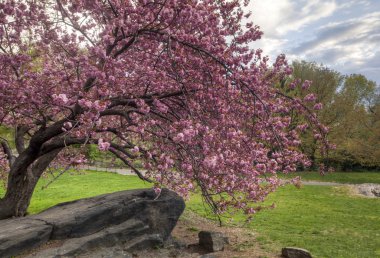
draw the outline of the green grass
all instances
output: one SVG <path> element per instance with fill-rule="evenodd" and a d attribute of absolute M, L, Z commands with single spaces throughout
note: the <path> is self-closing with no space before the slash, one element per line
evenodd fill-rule
<path fill-rule="evenodd" d="M 272 194 L 266 202 L 267 206 L 276 202 L 276 208 L 264 210 L 256 214 L 251 222 L 244 225 L 259 233 L 258 240 L 265 249 L 279 252 L 283 246 L 295 246 L 307 249 L 316 257 L 339 257 L 346 258 L 353 257 L 357 258 L 380 257 L 380 199 L 372 199 L 361 197 L 354 197 L 349 194 L 347 187 L 307 186 L 297 189 L 292 186 L 287 186 Z M 188 203 L 188 209 L 204 216 L 210 216 L 204 208 L 199 196 L 194 196 Z M 244 216 L 235 215 L 233 220 L 240 225 L 244 222 Z"/>
<path fill-rule="evenodd" d="M 146 188 L 150 187 L 150 184 L 144 182 L 135 176 L 125 176 L 108 172 L 81 171 L 80 173 L 76 172 L 64 174 L 54 182 L 47 188 L 43 190 L 41 188 L 47 184 L 50 180 L 50 178 L 43 178 L 39 181 L 32 198 L 28 211 L 29 214 L 37 213 L 59 203 L 70 201 L 77 199 L 95 196 L 97 195 L 119 191 L 130 189 L 142 188 Z M 4 189 L 0 187 L 0 198 L 4 193 Z"/>
<path fill-rule="evenodd" d="M 272 194 L 266 202 L 269 206 L 275 201 L 277 208 L 264 210 L 255 215 L 252 221 L 243 225 L 258 233 L 257 239 L 263 247 L 278 254 L 283 246 L 297 246 L 310 250 L 314 257 L 342 257 L 346 258 L 353 257 L 380 257 L 380 198 L 375 199 L 353 196 L 348 192 L 348 187 L 312 186 L 305 186 L 300 189 L 291 186 L 287 186 Z M 91 172 L 87 171 L 83 173 L 65 174 L 45 190 L 40 188 L 47 183 L 49 179 L 42 179 L 39 183 L 33 196 L 28 213 L 37 213 L 58 203 L 128 189 L 150 187 L 150 184 L 144 183 L 135 176 L 125 176 L 103 172 Z M 336 173 L 323 179 L 327 181 L 337 181 L 336 176 L 343 174 L 348 176 L 343 179 L 337 182 L 380 182 L 380 173 Z M 199 195 L 194 195 L 187 203 L 187 209 L 208 217 Z M 243 216 L 236 215 L 233 219 L 238 225 L 242 225 Z M 315 178 L 321 180 L 317 173 L 307 173 L 308 180 Z M 0 197 L 5 192 L 0 186 Z"/>
<path fill-rule="evenodd" d="M 375 183 L 380 184 L 380 172 L 335 172 L 326 174 L 322 176 L 317 172 L 297 172 L 286 175 L 282 175 L 279 177 L 288 178 L 293 178 L 297 176 L 301 176 L 302 180 L 311 181 L 320 181 L 328 182 L 347 183 L 355 184 L 370 183 Z"/>

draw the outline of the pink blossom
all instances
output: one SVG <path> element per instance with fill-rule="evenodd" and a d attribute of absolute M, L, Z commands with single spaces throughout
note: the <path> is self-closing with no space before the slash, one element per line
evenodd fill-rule
<path fill-rule="evenodd" d="M 163 113 L 167 113 L 169 108 L 168 107 L 168 106 L 164 104 L 160 101 L 156 99 L 153 102 L 153 103 L 159 111 Z"/>
<path fill-rule="evenodd" d="M 266 172 L 266 165 L 264 164 L 258 164 L 257 163 L 256 168 L 259 172 Z"/>
<path fill-rule="evenodd" d="M 90 106 L 88 106 L 93 108 L 97 111 L 100 112 L 105 110 L 106 108 L 106 103 L 104 102 L 102 102 L 98 100 L 97 100 Z"/>
<path fill-rule="evenodd" d="M 60 94 L 58 95 L 54 94 L 52 95 L 54 103 L 58 105 L 64 105 L 68 103 L 68 99 L 66 94 Z"/>
<path fill-rule="evenodd" d="M 323 106 L 323 104 L 322 103 L 318 103 L 316 104 L 315 104 L 313 108 L 315 109 L 313 110 L 321 110 Z"/>
<path fill-rule="evenodd" d="M 70 122 L 65 122 L 63 126 L 62 130 L 66 131 L 71 129 L 72 127 L 72 123 Z"/>
<path fill-rule="evenodd" d="M 102 138 L 101 137 L 98 141 L 98 146 L 99 150 L 103 151 L 107 151 L 110 147 L 110 143 L 108 142 L 104 142 Z"/>
<path fill-rule="evenodd" d="M 80 99 L 78 102 L 79 105 L 84 108 L 88 108 L 88 109 L 92 107 L 93 103 L 89 100 L 84 99 Z"/>
<path fill-rule="evenodd" d="M 302 89 L 305 90 L 309 89 L 312 83 L 312 81 L 306 80 L 305 80 L 302 85 Z"/>
<path fill-rule="evenodd" d="M 159 195 L 161 193 L 162 189 L 159 187 L 154 187 L 153 189 L 156 195 Z"/>
<path fill-rule="evenodd" d="M 185 137 L 183 133 L 179 133 L 172 139 L 176 142 L 182 142 L 183 141 Z"/>
<path fill-rule="evenodd" d="M 139 148 L 138 146 L 134 146 L 134 149 L 133 147 L 131 151 L 133 152 L 131 153 L 138 153 L 140 149 Z"/>
<path fill-rule="evenodd" d="M 205 158 L 203 162 L 204 165 L 209 168 L 215 168 L 217 166 L 217 162 L 218 160 L 217 156 L 209 156 Z"/>
<path fill-rule="evenodd" d="M 308 102 L 312 102 L 316 100 L 316 95 L 312 93 L 309 94 L 304 97 L 304 101 Z"/>
<path fill-rule="evenodd" d="M 310 126 L 307 124 L 301 124 L 303 125 L 298 125 L 297 128 L 299 130 L 302 132 L 303 132 Z"/>

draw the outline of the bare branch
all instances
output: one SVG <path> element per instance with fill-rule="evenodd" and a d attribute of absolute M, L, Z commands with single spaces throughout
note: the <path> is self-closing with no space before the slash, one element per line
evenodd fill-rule
<path fill-rule="evenodd" d="M 117 151 L 111 148 L 108 150 L 115 155 L 118 158 L 122 161 L 123 161 L 125 165 L 126 165 L 130 168 L 136 173 L 139 178 L 150 183 L 154 182 L 150 179 L 146 177 L 137 169 L 126 159 L 120 155 Z"/>
<path fill-rule="evenodd" d="M 26 126 L 17 126 L 15 131 L 15 141 L 16 149 L 19 154 L 25 150 L 25 142 L 24 138 L 25 134 L 29 131 L 29 128 Z"/>
<path fill-rule="evenodd" d="M 113 58 L 116 58 L 127 50 L 135 41 L 137 37 L 137 35 L 134 36 L 121 48 L 117 51 L 116 52 L 113 56 Z"/>

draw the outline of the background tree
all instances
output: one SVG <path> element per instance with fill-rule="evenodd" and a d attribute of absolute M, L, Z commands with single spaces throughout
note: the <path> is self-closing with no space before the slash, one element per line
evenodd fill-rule
<path fill-rule="evenodd" d="M 302 98 L 311 93 L 316 94 L 317 98 L 316 102 L 321 103 L 322 109 L 316 111 L 321 122 L 325 125 L 329 127 L 329 140 L 337 146 L 337 149 L 329 152 L 329 159 L 337 169 L 349 170 L 363 168 L 375 168 L 379 166 L 379 160 L 378 156 L 379 148 L 376 143 L 379 136 L 378 131 L 378 112 L 375 110 L 378 105 L 379 93 L 375 83 L 367 79 L 362 75 L 355 74 L 348 76 L 343 76 L 338 72 L 312 62 L 300 61 L 295 61 L 292 65 L 294 70 L 293 74 L 294 78 L 298 78 L 300 84 L 304 85 L 304 90 L 299 89 L 292 91 L 288 90 L 288 94 Z M 323 160 L 317 151 L 319 145 L 313 136 L 312 132 L 308 131 L 302 135 L 302 143 L 300 147 L 303 152 L 309 156 L 315 167 Z M 299 123 L 302 118 L 297 115 L 292 119 Z M 288 88 L 290 83 L 283 84 L 283 88 Z"/>
<path fill-rule="evenodd" d="M 337 117 L 339 117 L 339 121 L 332 125 L 331 137 L 338 146 L 332 157 L 335 160 L 340 161 L 341 168 L 351 170 L 355 167 L 375 167 L 380 165 L 379 160 L 377 155 L 379 148 L 376 143 L 376 138 L 379 137 L 377 127 L 378 116 L 375 111 L 376 107 L 375 99 L 379 98 L 376 92 L 376 83 L 367 79 L 362 75 L 354 74 L 346 77 L 341 89 L 336 94 L 336 101 L 335 106 Z"/>
<path fill-rule="evenodd" d="M 248 46 L 263 35 L 258 27 L 242 21 L 250 17 L 242 8 L 249 1 L 143 0 L 115 0 L 73 1 L 61 0 L 21 1 L 5 0 L 0 3 L 0 124 L 15 130 L 15 146 L 19 156 L 14 155 L 6 140 L 2 141 L 3 150 L 2 163 L 7 158 L 9 170 L 6 194 L 0 200 L 0 218 L 25 215 L 36 184 L 42 173 L 53 162 L 65 166 L 82 162 L 82 158 L 71 154 L 70 146 L 98 145 L 99 150 L 110 152 L 143 179 L 155 182 L 158 191 L 160 186 L 167 186 L 184 195 L 198 186 L 206 200 L 217 214 L 230 207 L 239 208 L 250 214 L 256 210 L 252 203 L 262 200 L 280 185 L 276 171 L 291 172 L 300 164 L 308 164 L 307 158 L 296 148 L 300 145 L 299 132 L 305 127 L 290 127 L 290 113 L 301 113 L 315 132 L 315 137 L 326 144 L 325 129 L 318 121 L 315 114 L 307 109 L 303 100 L 292 98 L 279 91 L 273 84 L 292 73 L 284 56 L 279 56 L 271 66 L 260 50 L 252 50 Z M 144 177 L 132 162 L 141 158 L 148 172 Z M 314 102 L 315 96 L 305 96 L 305 102 Z"/>
<path fill-rule="evenodd" d="M 322 65 L 318 65 L 316 62 L 297 61 L 292 62 L 293 72 L 293 76 L 298 79 L 303 88 L 294 91 L 290 93 L 296 96 L 300 96 L 302 98 L 311 93 L 316 95 L 316 102 L 322 104 L 314 110 L 317 113 L 320 120 L 324 125 L 328 126 L 330 130 L 334 130 L 331 128 L 337 123 L 340 118 L 336 111 L 336 99 L 338 90 L 343 81 L 343 76 L 339 73 Z M 321 162 L 321 157 L 318 151 L 318 142 L 314 137 L 312 131 L 307 131 L 302 136 L 301 150 L 310 158 L 313 163 L 314 169 L 318 164 L 316 163 Z M 308 108 L 314 108 L 311 104 Z"/>

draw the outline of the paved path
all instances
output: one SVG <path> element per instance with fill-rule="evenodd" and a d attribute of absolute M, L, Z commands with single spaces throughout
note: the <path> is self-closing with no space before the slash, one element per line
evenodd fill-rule
<path fill-rule="evenodd" d="M 305 185 L 311 185 L 328 186 L 340 186 L 349 185 L 351 184 L 340 183 L 332 182 L 316 181 L 302 181 L 302 184 Z"/>
<path fill-rule="evenodd" d="M 137 175 L 131 169 L 123 168 L 108 168 L 104 167 L 90 166 L 84 165 L 86 166 L 80 166 L 80 169 L 84 169 L 97 171 L 110 172 L 117 173 L 123 175 Z M 143 175 L 145 174 L 145 170 L 140 170 L 140 171 Z"/>
<path fill-rule="evenodd" d="M 302 181 L 303 186 L 304 185 L 329 186 L 346 186 L 353 187 L 358 194 L 363 195 L 370 197 L 380 197 L 380 184 L 358 184 L 338 183 L 334 182 L 312 181 Z M 91 166 L 82 166 L 81 169 L 86 169 L 90 170 L 110 172 L 117 173 L 123 175 L 136 175 L 131 169 L 121 168 L 110 168 Z M 145 175 L 146 170 L 143 169 L 139 171 L 144 175 Z"/>
<path fill-rule="evenodd" d="M 123 168 L 110 168 L 93 166 L 89 166 L 85 165 L 86 166 L 81 166 L 80 169 L 84 169 L 98 171 L 110 172 L 117 173 L 123 175 L 136 175 L 131 169 Z M 313 181 L 302 181 L 302 184 L 307 185 L 313 185 L 330 186 L 334 186 L 347 185 L 349 184 L 337 183 L 333 182 Z M 146 171 L 143 169 L 141 170 L 140 170 L 142 174 L 145 174 Z"/>

